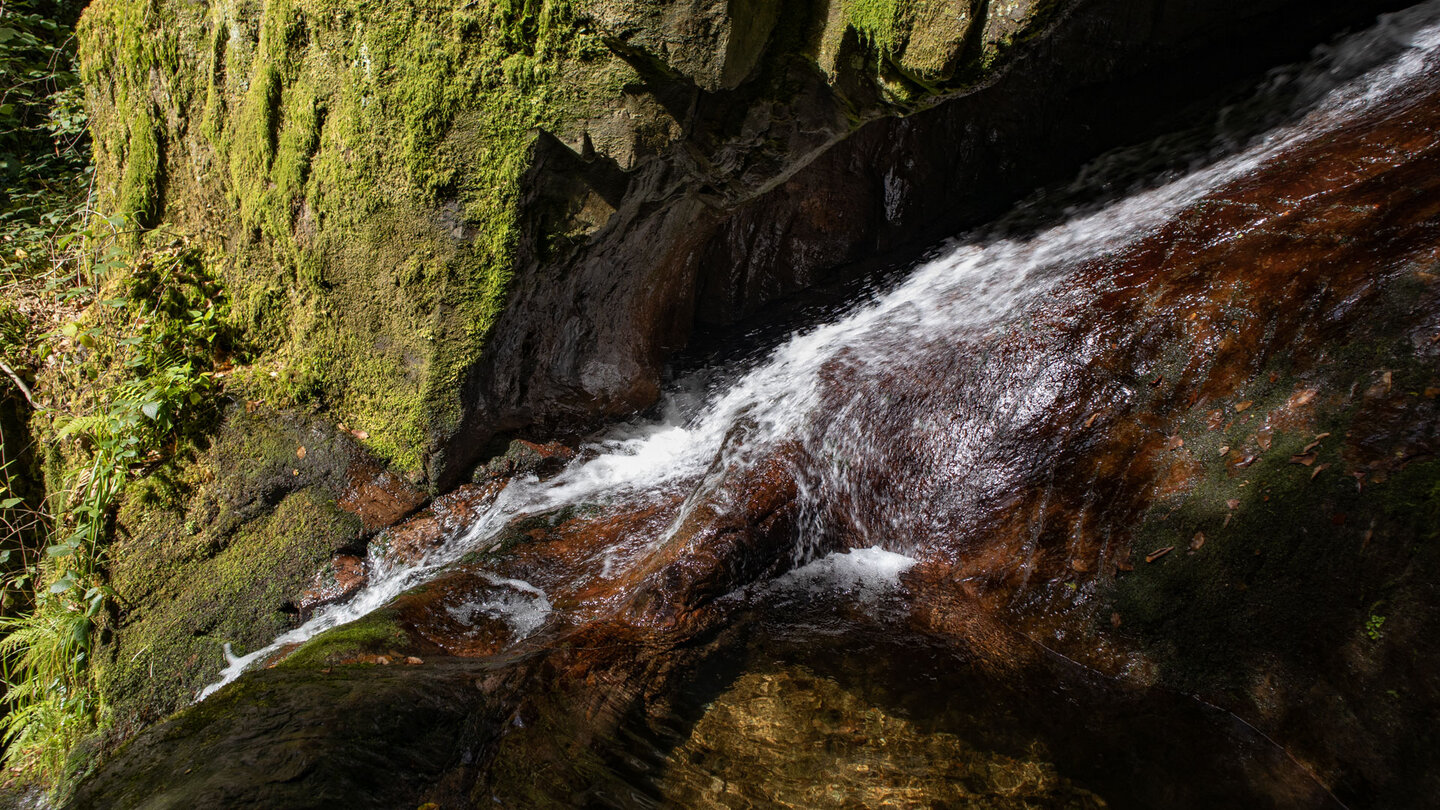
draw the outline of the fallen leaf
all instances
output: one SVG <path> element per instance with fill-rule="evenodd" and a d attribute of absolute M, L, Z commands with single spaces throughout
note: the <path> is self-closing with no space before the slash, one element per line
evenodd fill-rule
<path fill-rule="evenodd" d="M 375 659 L 375 663 L 381 665 L 389 665 L 393 662 L 389 656 L 381 655 L 377 655 Z"/>
<path fill-rule="evenodd" d="M 1098 419 L 1100 415 L 1098 411 L 1091 414 L 1088 418 L 1084 424 L 1084 428 L 1091 428 Z"/>
<path fill-rule="evenodd" d="M 1229 523 L 1233 517 L 1233 513 L 1227 513 L 1224 521 L 1222 524 L 1222 529 L 1228 527 Z"/>
<path fill-rule="evenodd" d="M 1330 432 L 1325 432 L 1315 435 L 1315 440 L 1319 441 L 1332 435 Z"/>
<path fill-rule="evenodd" d="M 1240 499 L 1229 499 L 1225 502 L 1228 509 L 1233 510 L 1238 508 L 1240 504 Z"/>
<path fill-rule="evenodd" d="M 307 454 L 307 449 L 303 446 L 299 446 L 296 452 L 296 457 L 303 460 Z"/>
<path fill-rule="evenodd" d="M 1164 556 L 1173 550 L 1174 546 L 1168 546 L 1154 551 L 1147 555 L 1145 559 L 1147 563 L 1152 563 L 1156 560 Z"/>
<path fill-rule="evenodd" d="M 299 474 L 299 470 L 297 469 L 292 469 L 292 476 L 298 476 Z"/>
<path fill-rule="evenodd" d="M 405 659 L 405 663 L 408 665 L 418 665 L 423 664 L 423 660 L 421 658 L 414 656 L 407 656 Z"/>
<path fill-rule="evenodd" d="M 337 423 L 337 427 L 340 431 L 348 433 L 350 429 L 343 422 Z"/>
<path fill-rule="evenodd" d="M 1363 471 L 1358 471 L 1350 474 L 1356 479 L 1357 492 L 1363 492 L 1363 483 L 1367 473 Z"/>
<path fill-rule="evenodd" d="M 1329 463 L 1322 463 L 1315 466 L 1310 477 L 1312 481 L 1321 472 L 1331 466 Z"/>
<path fill-rule="evenodd" d="M 1122 623 L 1121 615 L 1117 612 L 1112 612 L 1110 619 L 1111 626 L 1118 629 Z"/>
<path fill-rule="evenodd" d="M 1271 434 L 1267 432 L 1261 432 L 1256 435 L 1256 442 L 1262 451 L 1267 451 L 1270 449 L 1272 442 Z"/>
<path fill-rule="evenodd" d="M 1078 559 L 1071 559 L 1070 566 L 1073 570 L 1079 573 L 1087 573 L 1093 568 L 1088 562 Z"/>
<path fill-rule="evenodd" d="M 1393 384 L 1393 371 L 1385 371 L 1382 376 L 1382 381 L 1386 393 L 1389 393 Z"/>
<path fill-rule="evenodd" d="M 1290 458 L 1289 462 L 1293 464 L 1300 464 L 1308 467 L 1314 464 L 1317 458 L 1315 453 L 1311 452 L 1294 455 Z"/>
<path fill-rule="evenodd" d="M 1237 468 L 1245 468 L 1253 464 L 1257 459 L 1257 457 L 1253 455 L 1248 455 L 1243 458 L 1235 462 L 1234 465 Z"/>
<path fill-rule="evenodd" d="M 1290 407 L 1296 407 L 1305 405 L 1313 400 L 1318 393 L 1318 389 L 1305 389 L 1294 394 L 1290 399 Z"/>
<path fill-rule="evenodd" d="M 369 439 L 369 434 L 365 430 L 356 430 L 352 431 L 352 435 L 356 438 L 363 441 Z"/>
<path fill-rule="evenodd" d="M 1440 387 L 1431 386 L 1424 389 L 1424 396 L 1427 398 L 1434 398 L 1440 395 Z"/>
<path fill-rule="evenodd" d="M 1172 436 L 1167 439 L 1167 450 L 1178 450 L 1184 446 L 1184 440 L 1178 436 Z"/>
<path fill-rule="evenodd" d="M 1223 456 L 1229 453 L 1231 447 L 1227 445 L 1220 447 L 1218 455 Z"/>
<path fill-rule="evenodd" d="M 1237 413 L 1246 411 L 1253 405 L 1253 401 L 1248 401 L 1248 400 L 1235 404 L 1234 409 Z"/>
<path fill-rule="evenodd" d="M 1190 542 L 1190 548 L 1192 551 L 1200 549 L 1204 544 L 1206 539 L 1203 532 L 1197 532 Z"/>

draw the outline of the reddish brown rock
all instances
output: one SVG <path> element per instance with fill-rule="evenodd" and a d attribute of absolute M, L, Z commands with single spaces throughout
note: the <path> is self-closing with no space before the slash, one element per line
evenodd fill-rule
<path fill-rule="evenodd" d="M 473 479 L 477 483 L 502 478 L 508 478 L 525 475 L 535 475 L 543 479 L 556 473 L 575 457 L 575 450 L 557 441 L 552 441 L 542 444 L 520 439 L 511 442 L 506 452 L 476 469 Z"/>
<path fill-rule="evenodd" d="M 394 605 L 397 614 L 409 628 L 450 655 L 472 658 L 494 654 L 519 637 L 516 626 L 506 619 L 507 611 L 526 608 L 525 602 L 535 600 L 535 596 L 498 583 L 472 568 L 460 567 L 430 583 L 424 588 L 402 596 Z"/>
<path fill-rule="evenodd" d="M 508 481 L 496 480 L 482 485 L 465 485 L 434 500 L 429 507 L 405 522 L 381 532 L 371 541 L 369 552 L 372 562 L 383 560 L 388 564 L 413 564 L 442 543 L 453 533 L 462 529 L 503 490 Z"/>
<path fill-rule="evenodd" d="M 426 495 L 395 473 L 381 468 L 368 458 L 362 458 L 351 465 L 347 473 L 347 487 L 338 500 L 339 507 L 361 518 L 364 530 L 372 532 L 391 526 L 420 508 L 425 503 Z"/>
<path fill-rule="evenodd" d="M 311 586 L 295 600 L 295 605 L 303 616 L 322 605 L 347 599 L 364 586 L 367 579 L 366 563 L 362 558 L 348 554 L 341 554 L 333 557 L 325 567 L 317 573 Z"/>

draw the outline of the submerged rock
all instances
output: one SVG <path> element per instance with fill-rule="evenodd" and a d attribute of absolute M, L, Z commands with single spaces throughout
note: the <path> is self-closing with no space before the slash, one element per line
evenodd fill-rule
<path fill-rule="evenodd" d="M 902 717 L 891 715 L 831 681 L 801 670 L 741 676 L 718 697 L 691 730 L 689 738 L 673 752 L 660 790 L 673 806 L 697 808 L 781 807 L 788 808 L 833 808 L 933 805 L 999 810 L 1042 807 L 1058 810 L 1093 810 L 1110 806 L 1101 798 L 1061 777 L 1039 749 L 1019 758 L 978 750 L 949 732 L 929 732 Z"/>

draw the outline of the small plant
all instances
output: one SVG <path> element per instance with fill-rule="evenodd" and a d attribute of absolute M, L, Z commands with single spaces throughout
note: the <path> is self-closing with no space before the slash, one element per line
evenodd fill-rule
<path fill-rule="evenodd" d="M 1382 627 L 1386 621 L 1386 617 L 1382 615 L 1371 614 L 1368 618 L 1365 625 L 1365 632 L 1368 638 L 1373 641 L 1379 641 L 1383 634 Z"/>
<path fill-rule="evenodd" d="M 59 779 L 67 752 L 100 723 L 103 710 L 92 681 L 92 653 L 114 595 L 105 583 L 104 568 L 110 517 L 130 478 L 173 457 L 184 436 L 213 415 L 213 362 L 227 305 L 223 291 L 186 240 L 176 238 L 134 254 L 120 246 L 127 232 L 116 223 L 97 219 L 94 227 L 62 236 L 56 253 L 74 267 L 53 275 L 46 291 L 56 299 L 79 303 L 76 317 L 39 338 L 37 352 L 48 363 L 49 389 L 38 393 L 39 414 L 50 419 L 53 440 L 68 469 L 51 500 L 55 512 L 44 548 L 5 584 L 8 593 L 23 594 L 33 606 L 30 612 L 0 621 L 0 673 L 4 679 L 9 712 L 1 721 L 8 765 L 52 785 Z"/>

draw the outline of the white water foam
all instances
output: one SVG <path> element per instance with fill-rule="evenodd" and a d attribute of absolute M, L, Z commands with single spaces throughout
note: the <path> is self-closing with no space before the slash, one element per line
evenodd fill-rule
<path fill-rule="evenodd" d="M 803 592 L 814 594 L 841 592 L 865 602 L 875 602 L 882 596 L 899 586 L 901 575 L 919 562 L 912 557 L 875 547 L 835 552 L 788 572 L 775 580 L 772 587 L 777 591 L 790 593 Z"/>
<path fill-rule="evenodd" d="M 248 655 L 234 656 L 226 646 L 227 665 L 217 681 L 200 692 L 202 700 L 261 660 L 378 609 L 405 591 L 427 581 L 469 552 L 486 546 L 493 535 L 517 517 L 587 502 L 600 502 L 721 475 L 821 420 L 838 418 L 821 407 L 822 369 L 841 354 L 854 363 L 887 363 L 925 337 L 976 334 L 1003 327 L 1024 304 L 1052 290 L 1077 264 L 1112 252 L 1147 236 L 1177 213 L 1232 180 L 1254 171 L 1283 149 L 1316 139 L 1403 89 L 1406 81 L 1435 68 L 1435 52 L 1440 46 L 1440 0 L 1381 18 L 1375 27 L 1318 51 L 1309 68 L 1276 74 L 1273 81 L 1291 83 L 1311 112 L 1295 123 L 1271 131 L 1239 152 L 1183 176 L 1020 239 L 979 234 L 949 242 L 898 286 L 832 322 L 796 334 L 759 363 L 699 405 L 692 387 L 681 386 L 668 397 L 664 418 L 652 423 L 623 425 L 588 446 L 569 467 L 548 481 L 514 480 L 472 526 L 454 536 L 414 566 L 373 571 L 369 583 L 349 602 L 320 609 L 310 620 Z M 552 611 L 543 593 L 503 615 L 522 636 L 537 631 Z M 1047 369 L 1029 369 L 1036 383 L 1024 392 L 996 393 L 1023 397 L 1011 409 L 1042 408 L 1055 391 L 1046 387 Z M 828 564 L 837 575 L 857 565 L 897 564 L 882 548 Z M 726 448 L 726 437 L 741 423 L 750 426 L 746 442 Z M 606 575 L 618 563 L 606 556 Z M 1389 60 L 1376 66 L 1377 52 Z M 657 546 L 669 540 L 668 535 L 654 539 Z M 515 584 L 516 595 L 530 592 Z"/>
<path fill-rule="evenodd" d="M 469 601 L 447 607 L 446 612 L 452 619 L 465 624 L 472 624 L 482 617 L 501 619 L 511 627 L 515 640 L 523 639 L 538 630 L 545 622 L 552 610 L 552 605 L 544 591 L 522 580 L 500 578 L 486 574 L 485 579 L 498 588 L 486 598 L 475 601 Z"/>

